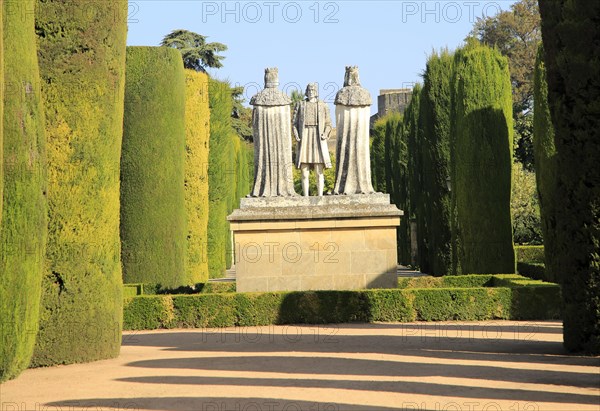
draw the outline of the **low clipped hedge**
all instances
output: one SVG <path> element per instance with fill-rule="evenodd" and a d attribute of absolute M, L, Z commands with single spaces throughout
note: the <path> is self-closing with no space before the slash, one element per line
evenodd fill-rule
<path fill-rule="evenodd" d="M 125 298 L 124 309 L 124 328 L 130 330 L 169 328 L 190 328 L 269 325 L 274 324 L 313 324 L 355 322 L 375 322 L 444 321 L 457 320 L 466 321 L 499 319 L 526 320 L 540 320 L 560 318 L 560 289 L 558 285 L 529 279 L 515 274 L 503 275 L 481 275 L 445 277 L 433 279 L 428 277 L 404 279 L 399 280 L 400 288 L 347 291 L 326 291 L 239 293 L 230 292 L 169 295 L 143 295 Z"/>
<path fill-rule="evenodd" d="M 545 264 L 541 263 L 537 263 L 519 262 L 517 264 L 517 270 L 519 274 L 537 280 L 548 281 L 546 274 Z"/>
<path fill-rule="evenodd" d="M 540 245 L 535 245 L 533 246 L 515 246 L 515 250 L 516 258 L 517 262 L 521 262 L 541 264 L 545 263 L 544 254 L 544 246 Z"/>

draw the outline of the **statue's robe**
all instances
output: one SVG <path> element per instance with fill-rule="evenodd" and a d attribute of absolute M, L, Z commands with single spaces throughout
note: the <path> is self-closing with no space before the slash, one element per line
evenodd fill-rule
<path fill-rule="evenodd" d="M 254 161 L 254 184 L 249 197 L 259 197 L 295 196 L 292 168 L 291 118 L 290 109 L 291 99 L 281 91 L 275 88 L 265 88 L 251 99 L 250 104 L 254 106 L 253 115 Z"/>
<path fill-rule="evenodd" d="M 372 185 L 371 174 L 369 140 L 370 113 L 371 97 L 367 90 L 359 86 L 346 86 L 341 89 L 336 96 L 335 102 L 336 108 L 337 144 L 336 153 L 336 179 L 333 194 L 370 194 L 375 192 Z"/>
<path fill-rule="evenodd" d="M 296 165 L 299 169 L 302 163 L 315 164 L 323 164 L 326 169 L 332 167 L 331 161 L 327 144 L 327 137 L 324 139 L 320 138 L 328 127 L 330 131 L 332 126 L 329 108 L 325 102 L 319 100 L 315 102 L 302 101 L 298 103 L 294 115 L 293 122 L 299 135 L 300 140 L 297 145 Z M 317 112 L 309 116 L 306 109 L 311 105 L 315 105 L 312 107 Z M 308 117 L 316 117 L 309 119 Z"/>

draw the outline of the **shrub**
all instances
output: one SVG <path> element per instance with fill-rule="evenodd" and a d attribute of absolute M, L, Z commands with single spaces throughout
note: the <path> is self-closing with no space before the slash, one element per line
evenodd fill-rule
<path fill-rule="evenodd" d="M 451 96 L 450 83 L 453 67 L 453 57 L 446 49 L 439 53 L 435 53 L 429 58 L 424 75 L 424 82 L 421 100 L 420 113 L 423 131 L 423 137 L 420 143 L 423 160 L 422 190 L 426 192 L 427 201 L 423 203 L 423 211 L 427 224 L 426 239 L 428 254 L 427 259 L 431 274 L 441 276 L 451 273 L 451 261 L 450 194 L 447 183 L 450 172 L 450 118 Z"/>
<path fill-rule="evenodd" d="M 29 365 L 33 352 L 39 321 L 40 294 L 47 234 L 46 171 L 46 159 L 43 108 L 39 88 L 39 76 L 33 15 L 26 13 L 17 13 L 14 9 L 15 3 L 11 2 L 12 10 L 8 10 L 9 2 L 0 2 L 1 17 L 0 34 L 5 48 L 0 57 L 0 76 L 1 88 L 7 87 L 3 99 L 3 110 L 0 125 L 4 138 L 0 143 L 0 159 L 4 157 L 3 167 L 4 171 L 0 176 L 0 185 L 4 185 L 3 195 L 0 199 L 0 256 L 0 381 L 15 377 Z M 31 9 L 35 6 L 33 1 L 27 0 L 19 3 L 20 10 Z"/>
<path fill-rule="evenodd" d="M 556 199 L 558 197 L 556 219 L 556 270 L 563 290 L 564 316 L 563 334 L 565 347 L 571 351 L 586 351 L 600 354 L 600 254 L 598 249 L 600 242 L 600 168 L 597 163 L 600 156 L 600 106 L 598 102 L 600 98 L 600 44 L 597 40 L 600 36 L 600 7 L 585 0 L 546 0 L 539 3 L 542 20 L 542 32 L 548 88 L 548 101 L 555 134 L 557 160 Z"/>
<path fill-rule="evenodd" d="M 530 278 L 535 279 L 547 281 L 545 265 L 542 263 L 517 262 L 517 272 L 522 275 Z"/>
<path fill-rule="evenodd" d="M 516 259 L 518 263 L 519 262 L 544 263 L 544 246 L 538 245 L 533 245 L 531 246 L 515 246 Z"/>
<path fill-rule="evenodd" d="M 548 277 L 554 281 L 558 281 L 557 261 L 558 251 L 556 226 L 557 222 L 557 213 L 563 211 L 558 209 L 559 205 L 556 183 L 558 179 L 557 158 L 554 129 L 552 124 L 548 102 L 548 87 L 546 79 L 546 71 L 543 59 L 543 48 L 540 44 L 537 56 L 534 79 L 534 109 L 533 132 L 533 144 L 535 160 L 535 169 L 537 185 L 537 194 L 541 215 L 541 226 L 546 254 L 544 260 L 540 261 L 546 264 Z"/>
<path fill-rule="evenodd" d="M 185 70 L 186 84 L 186 112 L 185 116 L 186 128 L 185 192 L 188 231 L 187 238 L 187 278 L 195 282 L 205 282 L 208 278 L 208 264 L 206 243 L 207 235 L 209 207 L 208 192 L 208 169 L 210 125 L 210 117 L 208 95 L 208 76 L 204 73 L 197 72 L 190 70 Z"/>
<path fill-rule="evenodd" d="M 452 169 L 451 174 L 453 206 L 456 214 L 455 226 L 452 231 L 456 245 L 453 255 L 457 273 L 505 273 L 515 272 L 515 265 L 510 208 L 511 192 L 513 124 L 511 83 L 507 59 L 496 50 L 484 46 L 472 44 L 456 52 L 454 62 L 455 68 L 452 84 Z"/>
<path fill-rule="evenodd" d="M 511 201 L 511 214 L 513 221 L 513 241 L 517 244 L 542 244 L 542 230 L 539 203 L 536 190 L 535 174 L 523 168 L 523 164 L 514 162 L 513 165 L 513 179 Z"/>
<path fill-rule="evenodd" d="M 123 106 L 127 2 L 123 0 L 96 3 L 92 14 L 87 3 L 55 0 L 38 0 L 36 11 L 36 27 L 43 99 L 45 104 L 49 183 L 48 194 L 49 208 L 48 269 L 44 278 L 39 334 L 32 364 L 36 366 L 81 362 L 116 357 L 120 351 L 122 318 L 122 278 L 120 260 L 119 217 L 119 172 L 123 119 Z"/>
<path fill-rule="evenodd" d="M 187 233 L 184 182 L 185 146 L 185 81 L 183 65 L 180 52 L 175 49 L 163 47 L 128 47 L 127 51 L 123 147 L 121 157 L 121 229 L 123 278 L 126 283 L 153 282 L 167 288 L 194 284 L 197 277 L 186 271 Z"/>

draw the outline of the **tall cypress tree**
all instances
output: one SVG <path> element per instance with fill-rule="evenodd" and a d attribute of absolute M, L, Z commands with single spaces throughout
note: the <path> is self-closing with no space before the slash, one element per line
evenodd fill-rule
<path fill-rule="evenodd" d="M 124 72 L 126 39 L 127 2 L 123 0 L 95 3 L 92 10 L 86 2 L 68 2 L 60 0 L 38 0 L 36 7 L 36 31 L 38 35 L 38 50 L 46 123 L 49 187 L 48 192 L 49 210 L 48 257 L 49 267 L 44 278 L 40 326 L 33 363 L 38 366 L 88 361 L 118 356 L 120 350 L 122 317 L 122 283 L 120 258 L 119 215 L 120 157 L 123 121 Z"/>
<path fill-rule="evenodd" d="M 550 281 L 559 281 L 556 258 L 559 254 L 557 247 L 556 234 L 556 224 L 558 200 L 556 193 L 556 182 L 558 178 L 556 146 L 554 142 L 555 136 L 548 104 L 548 88 L 546 80 L 546 71 L 543 59 L 543 48 L 540 44 L 536 62 L 534 82 L 534 134 L 533 138 L 534 148 L 536 178 L 543 232 L 546 276 Z"/>
<path fill-rule="evenodd" d="M 411 234 L 411 242 L 416 241 L 417 245 L 417 264 L 422 272 L 429 272 L 429 259 L 428 246 L 426 241 L 427 237 L 427 227 L 425 215 L 423 211 L 424 205 L 427 200 L 426 196 L 422 189 L 423 164 L 422 159 L 422 148 L 421 144 L 423 136 L 420 112 L 421 110 L 420 106 L 422 91 L 422 85 L 416 84 L 413 89 L 411 101 L 404 114 L 404 130 L 406 136 L 408 155 L 408 214 L 405 209 L 404 219 L 409 221 L 414 218 L 416 221 L 416 239 L 412 238 L 412 231 Z M 407 229 L 410 230 L 410 224 Z"/>
<path fill-rule="evenodd" d="M 450 122 L 451 90 L 450 83 L 453 67 L 453 56 L 446 50 L 442 50 L 439 54 L 435 53 L 429 58 L 424 75 L 424 82 L 422 94 L 421 109 L 423 129 L 423 137 L 420 148 L 423 153 L 423 191 L 427 193 L 428 200 L 424 205 L 428 229 L 426 233 L 428 237 L 430 270 L 433 275 L 440 276 L 451 273 L 451 255 L 450 192 L 448 186 L 448 181 L 450 173 Z"/>
<path fill-rule="evenodd" d="M 17 3 L 11 2 L 12 10 L 8 10 L 8 1 L 1 4 L 2 35 L 5 47 L 0 63 L 4 68 L 4 74 L 0 80 L 2 88 L 6 87 L 3 115 L 0 119 L 0 126 L 5 132 L 0 158 L 4 158 L 2 181 L 4 186 L 0 223 L 0 381 L 15 377 L 30 364 L 38 329 L 41 289 L 44 266 L 47 232 L 46 171 L 46 159 L 43 109 L 39 87 L 39 75 L 33 14 L 23 12 L 34 8 L 34 0 L 24 0 Z M 16 13 L 15 6 L 20 7 Z"/>
<path fill-rule="evenodd" d="M 187 217 L 185 205 L 184 175 L 186 134 L 185 127 L 185 77 L 183 63 L 179 50 L 163 47 L 127 47 L 125 106 L 121 175 L 121 236 L 123 251 L 123 279 L 129 283 L 143 282 L 160 284 L 164 289 L 194 284 L 200 279 L 194 274 L 186 271 L 187 243 Z"/>
<path fill-rule="evenodd" d="M 210 146 L 208 170 L 209 178 L 209 211 L 207 244 L 208 248 L 208 259 L 209 277 L 216 278 L 223 276 L 227 267 L 227 254 L 230 250 L 230 239 L 229 224 L 226 219 L 231 203 L 232 191 L 235 191 L 235 165 L 231 160 L 231 152 L 233 148 L 231 142 L 231 136 L 235 133 L 231 124 L 231 114 L 233 105 L 231 95 L 231 88 L 228 83 L 210 78 L 209 83 L 209 97 L 211 113 L 210 120 Z"/>
<path fill-rule="evenodd" d="M 600 350 L 600 168 L 600 63 L 600 3 L 583 0 L 541 0 L 539 5 L 542 18 L 542 32 L 548 88 L 548 101 L 555 134 L 555 142 L 557 153 L 557 196 L 559 203 L 555 206 L 561 211 L 556 214 L 556 271 L 559 275 L 564 306 L 563 319 L 564 346 L 569 350 L 576 351 L 583 350 L 598 354 Z"/>
<path fill-rule="evenodd" d="M 187 217 L 187 262 L 186 266 L 187 278 L 196 283 L 208 281 L 208 266 L 206 244 L 209 207 L 208 194 L 208 165 L 210 126 L 210 116 L 208 96 L 208 76 L 204 73 L 185 69 L 186 83 L 185 121 L 186 129 L 185 193 Z"/>
<path fill-rule="evenodd" d="M 455 68 L 452 83 L 452 151 L 451 170 L 452 192 L 456 215 L 456 240 L 461 244 L 453 258 L 458 260 L 459 273 L 515 273 L 515 264 L 510 207 L 512 176 L 512 143 L 513 139 L 512 96 L 508 61 L 496 50 L 476 44 L 471 44 L 456 52 L 454 62 Z"/>

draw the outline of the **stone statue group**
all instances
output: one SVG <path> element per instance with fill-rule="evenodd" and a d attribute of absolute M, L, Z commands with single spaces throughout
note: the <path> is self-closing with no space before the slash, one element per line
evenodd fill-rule
<path fill-rule="evenodd" d="M 251 98 L 250 104 L 254 106 L 253 113 L 253 130 L 255 157 L 254 166 L 254 183 L 249 197 L 285 197 L 298 195 L 294 189 L 292 169 L 292 134 L 297 142 L 295 165 L 302 172 L 302 185 L 304 197 L 309 195 L 309 173 L 312 168 L 317 176 L 317 195 L 322 197 L 324 188 L 324 169 L 332 167 L 327 144 L 332 128 L 328 105 L 323 101 L 318 99 L 318 89 L 315 83 L 308 84 L 306 91 L 306 99 L 298 104 L 294 111 L 292 120 L 290 111 L 291 99 L 279 89 L 278 72 L 277 68 L 267 68 L 265 72 L 265 88 Z M 337 164 L 335 184 L 333 193 L 338 195 L 371 194 L 375 192 L 372 186 L 369 150 L 369 129 L 371 97 L 368 91 L 361 87 L 357 67 L 346 67 L 344 86 L 335 97 L 337 136 L 336 159 Z"/>

